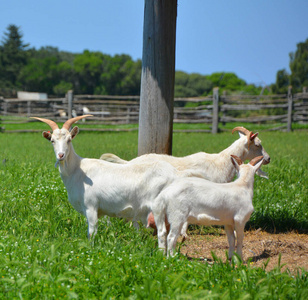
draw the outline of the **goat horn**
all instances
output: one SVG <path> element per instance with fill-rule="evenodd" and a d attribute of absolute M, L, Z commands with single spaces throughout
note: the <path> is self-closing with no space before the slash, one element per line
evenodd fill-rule
<path fill-rule="evenodd" d="M 36 119 L 47 124 L 51 127 L 52 131 L 54 131 L 54 130 L 59 128 L 57 124 L 54 121 L 47 119 L 36 117 L 32 117 L 30 118 Z"/>
<path fill-rule="evenodd" d="M 84 115 L 80 116 L 77 117 L 73 118 L 72 118 L 68 120 L 63 124 L 62 128 L 69 130 L 69 129 L 71 126 L 73 124 L 79 120 L 82 119 L 86 117 L 92 116 L 94 115 Z"/>
<path fill-rule="evenodd" d="M 261 162 L 259 161 L 263 159 L 263 156 L 259 156 L 254 158 L 248 163 L 253 166 L 259 162 Z"/>
<path fill-rule="evenodd" d="M 237 164 L 240 165 L 242 164 L 242 160 L 237 156 L 235 155 L 231 155 L 231 156 L 235 161 L 236 159 Z"/>
<path fill-rule="evenodd" d="M 243 127 L 235 127 L 232 131 L 232 135 L 235 131 L 239 131 L 243 133 L 250 138 L 250 137 L 252 133 L 252 132 L 247 129 Z"/>

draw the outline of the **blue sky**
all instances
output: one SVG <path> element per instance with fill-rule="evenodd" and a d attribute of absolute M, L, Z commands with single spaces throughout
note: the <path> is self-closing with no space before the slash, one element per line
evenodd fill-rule
<path fill-rule="evenodd" d="M 260 85 L 275 83 L 277 71 L 281 69 L 289 69 L 289 53 L 296 51 L 296 44 L 305 41 L 308 37 L 308 20 L 307 16 L 308 0 L 211 0 L 178 0 L 177 34 L 176 41 L 176 69 L 190 73 L 196 72 L 205 75 L 217 72 L 233 72 L 248 83 Z M 0 35 L 1 39 L 9 24 L 20 26 L 24 41 L 37 49 L 43 46 L 53 46 L 61 50 L 76 53 L 81 53 L 86 49 L 112 55 L 119 54 L 129 54 L 134 60 L 142 58 L 142 47 L 144 0 L 89 0 L 85 1 L 75 0 L 0 0 Z"/>

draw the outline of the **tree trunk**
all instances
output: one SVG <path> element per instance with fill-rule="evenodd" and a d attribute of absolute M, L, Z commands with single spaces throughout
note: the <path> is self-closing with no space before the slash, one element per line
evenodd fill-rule
<path fill-rule="evenodd" d="M 177 12 L 177 0 L 145 0 L 144 18 L 143 39 L 142 73 L 141 78 L 140 110 L 139 121 L 138 155 L 149 153 L 159 153 L 172 154 L 173 113 L 174 91 L 175 61 L 176 20 Z"/>

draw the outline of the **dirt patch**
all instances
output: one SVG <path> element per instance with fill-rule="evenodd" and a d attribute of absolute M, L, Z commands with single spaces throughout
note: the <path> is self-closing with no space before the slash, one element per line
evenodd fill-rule
<path fill-rule="evenodd" d="M 267 262 L 270 259 L 266 267 L 267 271 L 271 270 L 277 266 L 279 261 L 279 254 L 281 254 L 281 260 L 280 265 L 283 266 L 282 270 L 289 269 L 292 273 L 297 271 L 300 267 L 308 271 L 308 234 L 286 233 L 272 234 L 259 230 L 245 232 L 243 252 L 243 258 L 246 263 L 248 259 L 252 259 L 252 266 L 259 267 L 263 267 Z M 189 233 L 188 237 L 181 247 L 181 253 L 189 258 L 194 258 L 209 262 L 214 261 L 211 254 L 212 250 L 219 258 L 226 262 L 226 252 L 228 249 L 227 237 L 222 229 L 221 233 L 212 235 Z"/>

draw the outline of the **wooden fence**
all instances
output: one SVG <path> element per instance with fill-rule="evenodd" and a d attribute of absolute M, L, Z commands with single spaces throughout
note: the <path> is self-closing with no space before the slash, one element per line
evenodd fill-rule
<path fill-rule="evenodd" d="M 219 96 L 219 89 L 215 88 L 212 96 L 192 98 L 176 98 L 174 104 L 174 123 L 204 123 L 209 125 L 209 129 L 201 131 L 215 133 L 219 132 L 222 128 L 221 124 L 225 124 L 230 122 L 239 123 L 247 122 L 250 123 L 262 123 L 271 124 L 272 130 L 284 130 L 291 131 L 293 123 L 308 123 L 308 94 L 305 89 L 302 93 L 293 94 L 290 87 L 288 93 L 289 94 L 264 96 L 257 95 L 253 96 L 249 95 L 227 95 L 223 93 Z M 16 116 L 23 117 L 37 116 L 49 118 L 59 121 L 63 121 L 73 116 L 88 113 L 94 115 L 89 122 L 89 124 L 112 124 L 116 125 L 123 124 L 138 124 L 139 114 L 139 96 L 109 96 L 87 95 L 74 95 L 70 90 L 64 98 L 50 98 L 47 100 L 32 100 L 10 99 L 0 98 L 0 116 L 6 116 L 2 121 L 2 132 L 6 123 L 16 121 Z M 87 130 L 98 130 L 100 129 L 89 129 Z M 10 120 L 10 116 L 15 117 Z"/>

